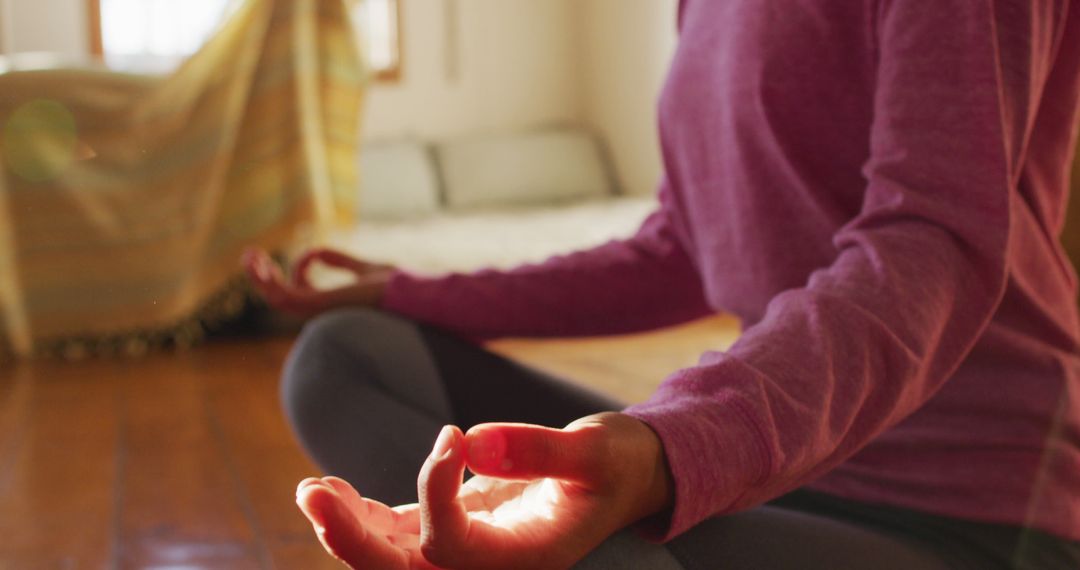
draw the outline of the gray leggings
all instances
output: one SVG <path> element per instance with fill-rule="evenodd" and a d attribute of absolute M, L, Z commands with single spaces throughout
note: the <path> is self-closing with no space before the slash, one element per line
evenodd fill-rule
<path fill-rule="evenodd" d="M 475 345 L 404 319 L 373 310 L 357 309 L 328 313 L 306 325 L 286 365 L 282 387 L 284 409 L 301 443 L 323 470 L 352 482 L 363 494 L 391 504 L 416 502 L 415 478 L 441 426 L 452 423 L 466 429 L 481 422 L 510 421 L 561 427 L 582 416 L 622 408 L 621 403 L 495 355 Z M 900 509 L 877 507 L 800 490 L 749 512 L 709 520 L 663 546 L 646 542 L 627 530 L 611 538 L 576 567 L 582 569 L 696 570 L 709 568 L 831 570 L 843 569 L 908 570 L 1023 568 L 1080 568 L 1080 548 L 1042 533 L 933 516 Z"/>

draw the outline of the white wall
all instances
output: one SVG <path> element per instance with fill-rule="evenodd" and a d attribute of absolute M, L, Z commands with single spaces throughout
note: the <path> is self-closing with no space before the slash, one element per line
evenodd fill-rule
<path fill-rule="evenodd" d="M 10 28 L 12 21 L 10 10 L 10 0 L 0 0 L 0 55 L 4 55 L 13 52 L 13 48 L 11 44 L 12 36 L 12 32 Z"/>
<path fill-rule="evenodd" d="M 4 34 L 2 46 L 6 46 L 12 52 L 26 52 L 47 51 L 81 59 L 89 53 L 89 27 L 87 21 L 86 0 L 0 0 L 5 5 L 0 7 L 0 20 L 5 15 L 10 17 L 10 21 L 0 22 L 4 27 L 0 32 Z"/>
<path fill-rule="evenodd" d="M 588 124 L 603 135 L 609 146 L 623 190 L 635 194 L 648 194 L 654 192 L 662 171 L 656 128 L 656 102 L 677 42 L 676 16 L 677 0 L 582 0 L 584 27 L 584 66 L 582 70 L 585 107 L 584 116 Z"/>
<path fill-rule="evenodd" d="M 407 136 L 436 140 L 479 132 L 503 131 L 561 123 L 578 123 L 583 116 L 578 67 L 576 14 L 581 0 L 457 0 L 457 46 L 448 45 L 449 17 L 447 7 L 455 3 L 444 0 L 406 0 L 403 5 L 404 75 L 399 85 L 378 85 L 371 91 L 366 114 L 365 136 L 368 140 Z M 456 60 L 457 77 L 448 76 L 448 57 Z"/>
<path fill-rule="evenodd" d="M 676 21 L 677 0 L 458 0 L 459 74 L 457 82 L 447 78 L 447 0 L 409 0 L 404 3 L 405 75 L 400 85 L 376 87 L 370 95 L 364 135 L 370 140 L 412 135 L 422 139 L 440 139 L 486 131 L 503 131 L 559 123 L 586 124 L 602 136 L 607 142 L 623 191 L 638 194 L 654 193 L 662 168 L 656 134 L 656 101 L 677 42 Z"/>

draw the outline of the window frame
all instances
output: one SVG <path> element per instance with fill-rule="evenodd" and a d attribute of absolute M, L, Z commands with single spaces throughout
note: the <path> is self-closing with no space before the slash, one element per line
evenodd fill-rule
<path fill-rule="evenodd" d="M 395 22 L 397 27 L 396 40 L 396 60 L 393 66 L 377 71 L 374 76 L 376 81 L 382 83 L 396 83 L 400 81 L 403 73 L 404 47 L 404 26 L 402 16 L 402 3 L 406 0 L 392 0 Z M 87 13 L 89 48 L 91 56 L 99 60 L 104 60 L 104 44 L 102 31 L 101 10 L 101 0 L 87 0 Z"/>

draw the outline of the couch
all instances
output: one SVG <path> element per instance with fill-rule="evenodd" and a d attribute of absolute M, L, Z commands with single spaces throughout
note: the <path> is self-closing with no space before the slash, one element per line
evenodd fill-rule
<path fill-rule="evenodd" d="M 330 244 L 366 259 L 396 264 L 413 271 L 432 273 L 473 270 L 483 267 L 507 267 L 605 243 L 610 239 L 630 236 L 657 204 L 654 196 L 628 196 L 620 193 L 600 142 L 585 130 L 562 128 L 464 138 L 435 143 L 401 140 L 364 145 L 359 158 L 362 182 L 359 199 L 358 225 L 330 236 Z M 326 283 L 333 279 L 326 273 L 316 279 Z"/>

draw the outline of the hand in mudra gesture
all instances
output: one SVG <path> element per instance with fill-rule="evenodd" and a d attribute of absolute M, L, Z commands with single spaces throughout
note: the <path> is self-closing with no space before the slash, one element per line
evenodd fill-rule
<path fill-rule="evenodd" d="M 332 477 L 304 480 L 297 490 L 297 502 L 328 552 L 355 569 L 393 570 L 449 568 L 476 569 L 568 568 L 617 531 L 642 518 L 664 509 L 670 500 L 670 480 L 658 437 L 644 423 L 623 414 L 607 413 L 581 419 L 562 430 L 519 424 L 487 424 L 473 428 L 467 436 L 454 426 L 444 428 L 418 477 L 419 504 L 393 507 L 363 497 L 345 481 Z M 478 474 L 463 485 L 464 467 Z"/>
<path fill-rule="evenodd" d="M 304 318 L 309 318 L 323 312 L 337 308 L 373 306 L 378 305 L 390 276 L 396 268 L 391 266 L 364 261 L 332 249 L 318 248 L 305 252 L 294 264 L 291 277 L 287 278 L 265 250 L 249 249 L 242 256 L 242 264 L 252 284 L 269 305 L 280 311 Z M 317 289 L 311 283 L 309 274 L 312 266 L 319 263 L 351 272 L 355 279 L 354 283 L 331 289 Z"/>

